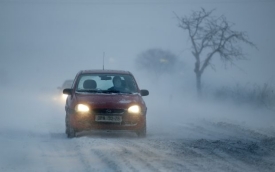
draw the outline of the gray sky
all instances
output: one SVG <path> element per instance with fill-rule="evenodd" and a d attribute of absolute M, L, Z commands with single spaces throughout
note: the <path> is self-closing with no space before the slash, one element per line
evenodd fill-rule
<path fill-rule="evenodd" d="M 212 61 L 216 66 L 216 72 L 211 69 L 207 69 L 202 79 L 205 84 L 249 83 L 267 83 L 275 85 L 274 51 L 275 47 L 275 0 L 168 0 L 144 0 L 140 1 L 136 0 L 82 0 L 78 1 L 52 0 L 48 1 L 44 0 L 0 0 L 0 69 L 2 81 L 7 82 L 11 85 L 15 85 L 17 81 L 25 80 L 24 84 L 28 86 L 38 83 L 47 87 L 57 87 L 67 78 L 73 78 L 80 69 L 101 69 L 103 52 L 105 52 L 105 67 L 109 69 L 120 69 L 134 71 L 134 58 L 140 53 L 150 48 L 161 48 L 177 54 L 186 65 L 184 70 L 183 81 L 195 83 L 195 76 L 193 71 L 194 59 L 190 52 L 190 46 L 186 32 L 177 27 L 178 22 L 173 13 L 174 12 L 181 16 L 189 15 L 192 10 L 198 10 L 202 7 L 208 10 L 215 9 L 214 15 L 218 16 L 224 14 L 229 21 L 236 24 L 234 28 L 239 31 L 246 31 L 250 39 L 258 46 L 259 50 L 243 46 L 249 60 L 235 63 L 243 70 L 229 66 L 227 71 L 217 58 Z"/>

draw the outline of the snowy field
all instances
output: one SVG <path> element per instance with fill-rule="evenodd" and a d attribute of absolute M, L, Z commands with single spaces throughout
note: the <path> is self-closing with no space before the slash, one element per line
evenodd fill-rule
<path fill-rule="evenodd" d="M 264 98 L 274 96 L 275 80 L 274 56 L 275 34 L 275 0 L 129 0 L 0 0 L 0 153 L 0 172 L 92 172 L 96 171 L 111 172 L 115 171 L 130 172 L 158 171 L 211 172 L 275 172 L 275 114 L 274 97 L 271 109 L 263 108 L 205 99 L 197 101 L 194 94 L 190 93 L 195 87 L 194 59 L 188 33 L 178 27 L 178 21 L 175 14 L 180 17 L 188 16 L 203 7 L 206 11 L 212 11 L 215 18 L 223 15 L 230 23 L 233 30 L 247 33 L 249 39 L 257 45 L 258 49 L 244 46 L 240 47 L 247 56 L 247 60 L 233 61 L 225 65 L 217 55 L 203 74 L 202 82 L 204 87 L 216 90 L 223 87 L 222 91 L 228 91 L 232 95 L 244 95 L 242 90 L 252 93 L 259 91 Z M 148 136 L 142 140 L 133 133 L 86 131 L 78 134 L 76 138 L 68 139 L 65 134 L 65 115 L 64 104 L 56 88 L 66 79 L 73 79 L 79 70 L 90 69 L 115 69 L 132 71 L 141 89 L 149 89 L 150 95 L 144 98 L 148 107 L 147 120 Z M 174 54 L 179 57 L 178 69 L 174 68 L 174 74 L 157 72 L 138 69 L 135 61 L 138 55 L 152 48 L 159 48 Z M 161 63 L 167 60 L 160 59 Z"/>
<path fill-rule="evenodd" d="M 39 171 L 43 172 L 84 171 L 188 171 L 218 171 L 233 172 L 237 171 L 262 172 L 273 172 L 275 168 L 275 113 L 266 109 L 254 109 L 246 107 L 239 107 L 203 101 L 199 102 L 187 97 L 182 99 L 179 104 L 174 97 L 164 102 L 160 97 L 156 103 L 149 97 L 144 98 L 148 106 L 148 137 L 143 139 L 138 138 L 134 133 L 108 132 L 85 132 L 79 133 L 77 138 L 70 139 L 66 138 L 64 125 L 65 111 L 62 103 L 57 95 L 43 93 L 30 95 L 23 91 L 13 92 L 12 97 L 8 96 L 7 91 L 1 92 L 0 153 L 0 171 L 11 172 L 34 172 Z"/>

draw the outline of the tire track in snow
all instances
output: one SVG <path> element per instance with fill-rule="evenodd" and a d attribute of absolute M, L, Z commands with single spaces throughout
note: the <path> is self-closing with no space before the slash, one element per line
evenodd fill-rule
<path fill-rule="evenodd" d="M 228 152 L 227 148 L 232 148 L 242 151 L 242 149 L 238 149 L 238 146 L 249 148 L 255 144 L 246 144 L 249 143 L 254 143 L 256 139 L 266 139 L 265 135 L 259 134 L 255 131 L 241 126 L 229 125 L 222 123 L 208 123 L 209 125 L 203 125 L 197 130 L 197 125 L 189 126 L 195 128 L 195 133 L 203 130 L 215 137 L 209 138 L 193 138 L 189 140 L 177 137 L 172 139 L 169 137 L 148 137 L 144 139 L 130 138 L 119 138 L 111 136 L 89 137 L 81 137 L 73 139 L 66 139 L 56 142 L 50 144 L 57 152 L 61 149 L 70 150 L 72 155 L 80 162 L 75 165 L 82 166 L 79 171 L 138 171 L 224 171 L 230 172 L 237 171 L 256 171 L 263 167 L 263 171 L 271 171 L 271 168 L 274 167 L 274 163 L 269 162 L 269 160 L 263 160 L 264 163 L 255 163 L 260 165 L 260 167 L 255 169 L 250 166 L 252 162 L 250 161 L 244 163 L 233 156 L 232 151 Z M 235 138 L 230 135 L 220 136 L 223 130 L 228 130 L 240 133 L 244 136 L 248 136 L 244 140 Z M 264 146 L 265 150 L 275 150 L 274 145 L 274 138 L 263 142 L 259 146 Z M 103 165 L 101 166 L 96 164 L 90 159 L 96 159 Z M 256 160 L 251 154 L 246 153 L 244 154 L 250 156 L 249 159 Z M 49 171 L 53 169 L 51 166 L 47 170 Z M 237 142 L 239 139 L 241 143 Z M 71 155 L 66 154 L 67 157 Z"/>
<path fill-rule="evenodd" d="M 99 142 L 102 145 L 96 146 L 97 147 L 90 149 L 92 153 L 97 155 L 101 160 L 103 162 L 113 171 L 135 171 L 133 172 L 142 171 L 154 171 L 159 172 L 158 167 L 151 165 L 149 161 L 145 158 L 147 156 L 140 156 L 139 153 L 141 151 L 131 149 L 131 145 L 127 140 L 123 139 L 110 139 L 104 140 L 100 139 Z"/>
<path fill-rule="evenodd" d="M 111 159 L 113 158 L 109 158 L 108 154 L 104 153 L 102 150 L 96 149 L 91 149 L 91 151 L 89 152 L 91 152 L 96 155 L 97 155 L 97 157 L 101 159 L 102 162 L 106 164 L 109 170 L 106 171 L 114 171 L 119 172 L 123 170 L 121 169 L 120 168 L 117 160 L 114 159 L 116 158 Z M 110 156 L 113 157 L 115 156 Z"/>
<path fill-rule="evenodd" d="M 125 152 L 128 152 L 125 155 L 132 159 L 136 159 L 144 165 L 145 163 L 147 168 L 151 171 L 161 171 L 158 169 L 165 169 L 169 171 L 169 170 L 173 169 L 173 171 L 183 171 L 181 170 L 187 171 L 191 171 L 185 166 L 177 159 L 172 158 L 168 156 L 160 150 L 159 149 L 155 149 L 147 144 L 149 143 L 147 139 L 145 140 L 137 139 L 135 140 L 124 140 L 122 145 L 121 143 L 120 145 L 121 149 Z M 142 142 L 146 142 L 145 144 Z"/>
<path fill-rule="evenodd" d="M 176 146 L 175 144 L 181 143 L 181 140 L 179 139 L 175 141 L 165 140 L 151 139 L 147 139 L 149 140 L 145 140 L 137 145 L 141 148 L 140 149 L 144 147 L 148 149 L 150 154 L 156 153 L 155 154 L 156 156 L 160 155 L 163 157 L 159 159 L 160 166 L 161 165 L 162 165 L 169 170 L 172 166 L 174 169 L 174 171 L 191 171 L 190 166 L 193 167 L 197 167 L 198 165 L 192 159 L 192 158 L 197 157 L 203 157 L 203 155 L 199 154 L 196 152 L 186 147 L 185 146 L 180 149 L 176 150 L 175 148 Z M 190 158 L 185 158 L 188 156 Z"/>
<path fill-rule="evenodd" d="M 117 144 L 113 142 L 113 139 L 109 139 L 95 138 L 95 139 L 87 137 L 87 138 L 82 141 L 86 143 L 85 147 L 88 147 L 93 149 L 89 149 L 88 153 L 95 156 L 99 159 L 100 163 L 105 164 L 101 169 L 98 170 L 103 171 L 137 171 L 135 168 L 128 163 L 124 163 L 127 161 L 124 161 L 122 153 Z M 88 141 L 92 139 L 92 142 Z"/>
<path fill-rule="evenodd" d="M 91 159 L 86 155 L 85 154 L 81 149 L 81 147 L 82 146 L 85 148 L 87 147 L 82 145 L 81 144 L 81 146 L 79 144 L 81 140 L 73 140 L 78 143 L 77 144 L 77 145 L 74 146 L 75 148 L 76 153 L 79 160 L 83 165 L 86 172 L 87 170 L 87 172 L 96 171 L 96 170 L 94 167 L 93 169 L 89 161 L 87 160 Z M 78 139 L 77 137 L 76 139 Z"/>
<path fill-rule="evenodd" d="M 98 138 L 94 139 L 87 137 L 81 137 L 83 138 L 63 139 L 68 140 L 63 143 L 50 146 L 54 148 L 54 152 L 58 152 L 62 149 L 73 151 L 74 159 L 78 159 L 79 164 L 75 164 L 82 167 L 78 171 L 130 171 L 137 172 L 138 170 L 132 166 L 130 162 L 123 158 L 123 153 L 122 153 L 116 149 L 112 149 L 113 147 L 117 147 L 116 142 L 114 145 L 113 140 L 106 139 L 108 140 Z M 60 145 L 67 145 L 64 147 L 60 148 Z M 106 165 L 99 165 L 99 163 L 104 164 Z M 86 149 L 92 147 L 92 149 Z M 51 169 L 48 170 L 52 171 Z"/>

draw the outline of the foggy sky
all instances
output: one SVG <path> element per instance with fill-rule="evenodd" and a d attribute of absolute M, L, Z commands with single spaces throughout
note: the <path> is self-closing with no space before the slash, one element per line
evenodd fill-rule
<path fill-rule="evenodd" d="M 221 1 L 209 0 L 168 0 L 157 1 L 119 0 L 115 1 L 101 0 L 64 1 L 60 0 L 53 1 L 17 0 L 10 1 L 6 0 L 0 0 L 0 62 L 1 82 L 7 82 L 4 86 L 15 85 L 19 82 L 23 85 L 29 87 L 54 88 L 61 85 L 64 80 L 73 78 L 78 71 L 84 69 L 101 69 L 103 52 L 105 52 L 105 68 L 112 69 L 130 70 L 134 73 L 139 73 L 135 70 L 134 59 L 138 54 L 150 48 L 161 48 L 175 53 L 186 64 L 182 80 L 195 85 L 195 75 L 193 71 L 194 63 L 194 58 L 191 54 L 187 34 L 177 26 L 178 22 L 175 17 L 174 12 L 181 16 L 188 16 L 193 11 L 198 10 L 202 7 L 208 10 L 216 9 L 213 14 L 217 16 L 224 14 L 230 22 L 236 23 L 234 29 L 238 31 L 246 31 L 251 41 L 257 45 L 258 50 L 246 46 L 242 47 L 250 60 L 236 62 L 239 68 L 228 65 L 227 70 L 217 57 L 212 62 L 216 67 L 216 72 L 209 68 L 203 75 L 203 83 L 217 85 L 241 83 L 267 83 L 275 85 L 274 53 L 275 43 L 275 9 L 275 1 L 271 0 L 225 0 Z"/>

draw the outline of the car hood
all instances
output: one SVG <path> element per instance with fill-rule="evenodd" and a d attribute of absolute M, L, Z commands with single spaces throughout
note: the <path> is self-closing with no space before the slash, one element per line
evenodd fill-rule
<path fill-rule="evenodd" d="M 78 103 L 88 104 L 94 108 L 121 108 L 125 109 L 132 105 L 137 104 L 141 106 L 145 106 L 145 104 L 143 100 L 139 94 L 85 94 L 79 93 L 81 94 L 76 94 L 76 99 Z"/>

